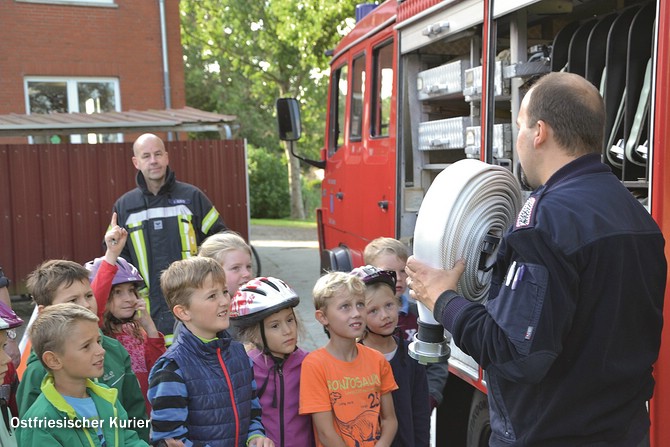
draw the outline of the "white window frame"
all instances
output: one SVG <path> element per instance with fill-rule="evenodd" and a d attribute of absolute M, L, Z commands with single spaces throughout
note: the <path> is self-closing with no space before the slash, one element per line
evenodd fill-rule
<path fill-rule="evenodd" d="M 15 0 L 16 2 L 23 3 L 30 3 L 53 4 L 61 5 L 78 6 L 108 7 L 118 7 L 115 0 Z"/>
<path fill-rule="evenodd" d="M 113 84 L 114 88 L 114 93 L 115 111 L 122 111 L 119 79 L 115 77 L 65 77 L 43 76 L 28 76 L 24 78 L 24 89 L 25 109 L 27 114 L 31 114 L 30 107 L 30 103 L 29 90 L 28 86 L 29 82 L 65 82 L 66 84 L 68 113 L 86 113 L 79 109 L 78 93 L 77 88 L 78 83 L 92 82 L 107 83 Z M 71 135 L 70 143 L 82 143 L 82 135 Z M 123 134 L 118 132 L 118 141 L 123 142 Z M 30 143 L 33 144 L 33 138 L 30 136 Z M 99 133 L 107 133 L 105 132 L 96 132 Z"/>

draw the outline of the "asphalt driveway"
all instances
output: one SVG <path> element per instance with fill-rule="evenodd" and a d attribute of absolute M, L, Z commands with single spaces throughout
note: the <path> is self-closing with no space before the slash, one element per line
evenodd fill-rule
<path fill-rule="evenodd" d="M 266 276 L 272 276 L 282 279 L 287 283 L 297 292 L 301 299 L 297 311 L 304 330 L 303 336 L 299 344 L 301 348 L 310 351 L 322 346 L 328 341 L 321 325 L 315 319 L 311 292 L 314 285 L 319 276 L 320 265 L 316 229 L 252 225 L 250 233 L 251 244 L 255 247 L 261 258 L 261 275 Z"/>

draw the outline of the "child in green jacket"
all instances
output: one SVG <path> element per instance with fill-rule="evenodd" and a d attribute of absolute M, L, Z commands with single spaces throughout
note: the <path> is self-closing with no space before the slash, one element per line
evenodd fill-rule
<path fill-rule="evenodd" d="M 54 304 L 41 311 L 29 330 L 29 334 L 33 347 L 33 351 L 48 372 L 41 384 L 41 394 L 19 421 L 17 433 L 20 446 L 46 446 L 89 447 L 110 446 L 143 447 L 149 445 L 144 441 L 140 440 L 136 432 L 128 427 L 147 426 L 148 419 L 131 420 L 117 398 L 118 390 L 95 383 L 90 379 L 102 376 L 105 370 L 104 364 L 105 352 L 101 344 L 102 337 L 98 328 L 98 319 L 91 311 L 73 303 Z"/>
<path fill-rule="evenodd" d="M 64 260 L 50 260 L 43 263 L 28 276 L 27 287 L 33 298 L 40 313 L 52 306 L 61 303 L 73 303 L 82 306 L 96 314 L 97 304 L 89 280 L 89 271 L 76 262 Z M 104 360 L 104 370 L 97 381 L 118 390 L 118 399 L 127 412 L 129 418 L 136 420 L 147 420 L 147 416 L 143 396 L 137 379 L 132 370 L 129 354 L 118 341 L 101 334 L 101 346 L 107 351 Z M 47 372 L 38 356 L 32 351 L 17 392 L 17 398 L 19 417 L 23 418 L 25 414 L 41 392 L 41 384 Z M 142 440 L 149 441 L 149 427 L 134 427 Z"/>

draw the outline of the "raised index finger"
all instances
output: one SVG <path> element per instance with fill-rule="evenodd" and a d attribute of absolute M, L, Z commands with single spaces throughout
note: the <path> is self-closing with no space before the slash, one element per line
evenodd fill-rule
<path fill-rule="evenodd" d="M 117 213 L 115 212 L 114 211 L 111 218 L 110 227 L 113 228 L 116 226 L 117 226 Z"/>

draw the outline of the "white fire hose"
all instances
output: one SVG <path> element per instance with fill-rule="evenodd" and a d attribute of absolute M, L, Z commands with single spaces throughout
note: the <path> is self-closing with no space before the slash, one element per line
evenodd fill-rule
<path fill-rule="evenodd" d="M 414 235 L 413 254 L 419 260 L 433 267 L 451 269 L 457 260 L 464 259 L 466 263 L 465 271 L 458 284 L 458 292 L 469 300 L 481 302 L 487 297 L 491 276 L 491 271 L 502 235 L 515 219 L 521 206 L 522 197 L 518 181 L 508 169 L 473 159 L 463 159 L 444 169 L 434 180 L 423 199 L 417 218 Z M 440 325 L 427 308 L 419 303 L 419 321 L 431 325 Z"/>

